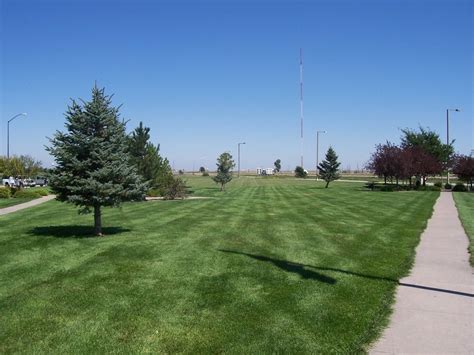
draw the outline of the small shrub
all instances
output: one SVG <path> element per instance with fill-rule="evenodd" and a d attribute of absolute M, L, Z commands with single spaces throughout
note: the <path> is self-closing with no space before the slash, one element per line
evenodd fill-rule
<path fill-rule="evenodd" d="M 381 187 L 380 190 L 381 191 L 388 192 L 392 192 L 394 191 L 394 187 L 390 185 L 385 185 Z"/>
<path fill-rule="evenodd" d="M 210 174 L 206 171 L 202 173 L 202 176 L 208 177 L 209 175 Z"/>
<path fill-rule="evenodd" d="M 446 183 L 444 186 L 445 189 L 450 190 L 452 189 L 452 185 L 450 183 Z"/>
<path fill-rule="evenodd" d="M 306 178 L 307 174 L 307 172 L 303 167 L 299 166 L 298 165 L 295 169 L 295 176 L 299 178 Z"/>
<path fill-rule="evenodd" d="M 421 186 L 416 190 L 421 191 L 441 191 L 441 188 L 437 186 L 431 186 L 427 185 L 425 186 Z"/>
<path fill-rule="evenodd" d="M 11 193 L 9 188 L 0 188 L 0 199 L 7 199 L 11 197 Z"/>
<path fill-rule="evenodd" d="M 29 190 L 36 193 L 37 193 L 41 196 L 47 196 L 49 193 L 47 189 L 43 188 L 36 188 L 32 190 Z"/>
<path fill-rule="evenodd" d="M 438 182 L 434 183 L 434 186 L 437 187 L 441 189 L 442 187 L 442 183 L 441 182 Z"/>
<path fill-rule="evenodd" d="M 184 170 L 181 169 L 178 171 L 179 175 L 184 175 Z"/>
<path fill-rule="evenodd" d="M 457 183 L 452 189 L 452 191 L 459 192 L 467 192 L 468 190 L 465 185 L 461 183 Z"/>
<path fill-rule="evenodd" d="M 183 199 L 185 198 L 187 193 L 188 193 L 186 185 L 184 180 L 178 177 L 177 177 L 166 187 L 164 193 L 163 198 L 167 200 L 173 200 L 179 198 Z"/>
<path fill-rule="evenodd" d="M 41 197 L 41 195 L 34 191 L 22 189 L 20 189 L 16 191 L 14 195 L 15 198 L 37 198 Z"/>

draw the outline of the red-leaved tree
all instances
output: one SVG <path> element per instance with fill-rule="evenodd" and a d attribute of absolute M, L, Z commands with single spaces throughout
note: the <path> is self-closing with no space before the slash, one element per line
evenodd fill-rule
<path fill-rule="evenodd" d="M 465 182 L 470 186 L 470 190 L 474 189 L 473 188 L 474 176 L 474 157 L 470 156 L 463 155 L 459 155 L 454 158 L 453 173 L 457 175 L 459 179 Z"/>

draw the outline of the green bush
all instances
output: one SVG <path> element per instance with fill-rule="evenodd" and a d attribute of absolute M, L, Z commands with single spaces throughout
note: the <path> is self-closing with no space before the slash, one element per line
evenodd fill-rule
<path fill-rule="evenodd" d="M 421 186 L 415 190 L 422 191 L 441 191 L 441 187 L 436 186 L 432 185 L 434 186 L 425 185 L 427 186 Z"/>
<path fill-rule="evenodd" d="M 14 195 L 15 198 L 38 198 L 42 196 L 36 192 L 31 190 L 20 189 L 16 191 Z"/>
<path fill-rule="evenodd" d="M 392 192 L 394 191 L 394 187 L 391 185 L 383 185 L 380 189 L 380 191 L 387 192 Z"/>
<path fill-rule="evenodd" d="M 304 169 L 303 167 L 299 166 L 298 165 L 295 169 L 295 176 L 299 178 L 305 178 L 307 177 L 307 173 Z"/>
<path fill-rule="evenodd" d="M 446 183 L 444 186 L 445 189 L 450 190 L 452 189 L 452 185 L 450 183 Z"/>
<path fill-rule="evenodd" d="M 441 182 L 438 182 L 434 183 L 434 186 L 437 187 L 441 189 L 442 187 L 442 183 Z"/>
<path fill-rule="evenodd" d="M 209 175 L 210 174 L 206 171 L 202 173 L 202 176 L 208 177 Z"/>
<path fill-rule="evenodd" d="M 184 180 L 178 177 L 177 177 L 167 186 L 166 187 L 164 193 L 163 198 L 167 200 L 173 200 L 179 198 L 184 199 L 188 193 L 186 185 Z"/>
<path fill-rule="evenodd" d="M 465 185 L 461 183 L 457 183 L 452 189 L 452 191 L 459 192 L 467 192 L 468 190 Z"/>
<path fill-rule="evenodd" d="M 7 199 L 11 197 L 11 193 L 9 188 L 1 188 L 0 186 L 0 199 Z"/>
<path fill-rule="evenodd" d="M 49 193 L 48 189 L 44 188 L 35 188 L 31 190 L 28 191 L 34 192 L 40 195 L 41 196 L 47 196 Z"/>

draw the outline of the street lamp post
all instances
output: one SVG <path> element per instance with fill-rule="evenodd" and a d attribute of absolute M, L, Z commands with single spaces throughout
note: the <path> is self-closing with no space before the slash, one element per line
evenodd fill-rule
<path fill-rule="evenodd" d="M 452 111 L 456 112 L 460 112 L 460 109 L 456 109 L 447 109 L 446 112 L 446 119 L 447 135 L 447 139 L 446 143 L 449 147 L 450 142 L 449 141 L 449 112 Z M 449 184 L 449 155 L 447 158 L 447 184 Z"/>
<path fill-rule="evenodd" d="M 17 118 L 21 116 L 25 116 L 28 114 L 26 113 L 21 113 L 14 116 L 9 120 L 7 122 L 7 158 L 8 160 L 10 155 L 9 142 L 9 128 L 10 122 Z"/>
<path fill-rule="evenodd" d="M 243 144 L 247 144 L 244 142 L 240 142 L 242 143 L 238 143 L 238 177 L 240 177 L 240 145 Z"/>
<path fill-rule="evenodd" d="M 319 158 L 319 134 L 322 133 L 326 133 L 326 131 L 317 131 L 317 138 L 316 161 L 316 173 L 317 179 L 319 176 L 318 172 Z"/>

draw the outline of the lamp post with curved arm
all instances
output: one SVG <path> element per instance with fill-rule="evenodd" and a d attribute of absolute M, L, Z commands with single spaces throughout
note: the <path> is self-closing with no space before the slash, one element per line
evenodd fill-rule
<path fill-rule="evenodd" d="M 10 119 L 8 120 L 7 125 L 7 158 L 8 160 L 10 155 L 9 142 L 9 128 L 10 122 L 17 118 L 21 116 L 27 116 L 27 113 L 21 113 L 14 116 Z"/>

